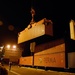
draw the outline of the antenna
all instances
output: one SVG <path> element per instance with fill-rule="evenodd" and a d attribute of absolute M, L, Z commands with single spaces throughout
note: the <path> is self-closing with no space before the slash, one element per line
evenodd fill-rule
<path fill-rule="evenodd" d="M 34 20 L 35 10 L 33 8 L 33 0 L 32 0 L 31 7 L 31 12 L 30 10 L 32 18 L 30 24 L 31 25 L 36 22 Z"/>

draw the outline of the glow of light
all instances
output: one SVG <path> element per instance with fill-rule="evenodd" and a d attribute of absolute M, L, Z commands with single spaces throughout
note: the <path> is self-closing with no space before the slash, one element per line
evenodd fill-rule
<path fill-rule="evenodd" d="M 13 45 L 13 49 L 16 49 L 16 45 Z"/>
<path fill-rule="evenodd" d="M 4 25 L 3 24 L 3 23 L 0 19 L 0 26 Z"/>
<path fill-rule="evenodd" d="M 13 25 L 9 25 L 8 28 L 9 30 L 13 31 L 14 30 L 14 26 Z"/>
<path fill-rule="evenodd" d="M 0 47 L 0 52 L 2 52 L 3 48 L 3 47 L 4 46 Z"/>
<path fill-rule="evenodd" d="M 7 48 L 10 49 L 10 45 L 7 45 Z"/>

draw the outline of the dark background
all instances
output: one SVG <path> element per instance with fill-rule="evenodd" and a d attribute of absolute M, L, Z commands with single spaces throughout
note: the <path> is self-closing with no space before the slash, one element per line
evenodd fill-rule
<path fill-rule="evenodd" d="M 36 22 L 44 18 L 45 18 L 49 19 L 53 21 L 54 33 L 55 37 L 60 36 L 62 37 L 63 36 L 68 33 L 66 32 L 69 31 L 69 23 L 71 19 L 75 19 L 75 14 L 74 10 L 75 10 L 74 2 L 72 0 L 70 1 L 58 0 L 60 1 L 54 0 L 0 0 L 0 19 L 3 23 L 3 25 L 0 25 L 0 44 L 12 43 L 17 43 L 18 33 L 18 32 L 22 31 L 25 27 L 27 27 L 31 20 L 31 12 L 30 14 L 31 7 L 33 7 L 36 13 L 35 16 L 35 20 Z M 13 26 L 13 29 L 9 29 L 9 26 Z"/>

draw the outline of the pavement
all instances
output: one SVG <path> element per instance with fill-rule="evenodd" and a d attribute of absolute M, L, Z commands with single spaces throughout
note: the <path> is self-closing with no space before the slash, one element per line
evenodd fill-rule
<path fill-rule="evenodd" d="M 21 67 L 14 65 L 11 67 L 11 70 L 9 70 L 9 66 L 8 65 L 4 65 L 4 66 L 8 71 L 8 75 L 75 75 L 75 73 L 65 72 L 60 72 L 56 71 L 48 70 L 47 71 L 43 69 L 39 69 L 28 67 Z"/>

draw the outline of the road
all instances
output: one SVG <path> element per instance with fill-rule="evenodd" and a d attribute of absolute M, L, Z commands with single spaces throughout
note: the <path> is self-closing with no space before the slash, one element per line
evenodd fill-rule
<path fill-rule="evenodd" d="M 75 73 L 62 72 L 53 71 L 49 70 L 46 71 L 42 69 L 38 69 L 27 67 L 22 67 L 16 66 L 12 66 L 11 70 L 9 72 L 9 67 L 8 66 L 4 66 L 8 71 L 8 75 L 75 75 Z"/>

